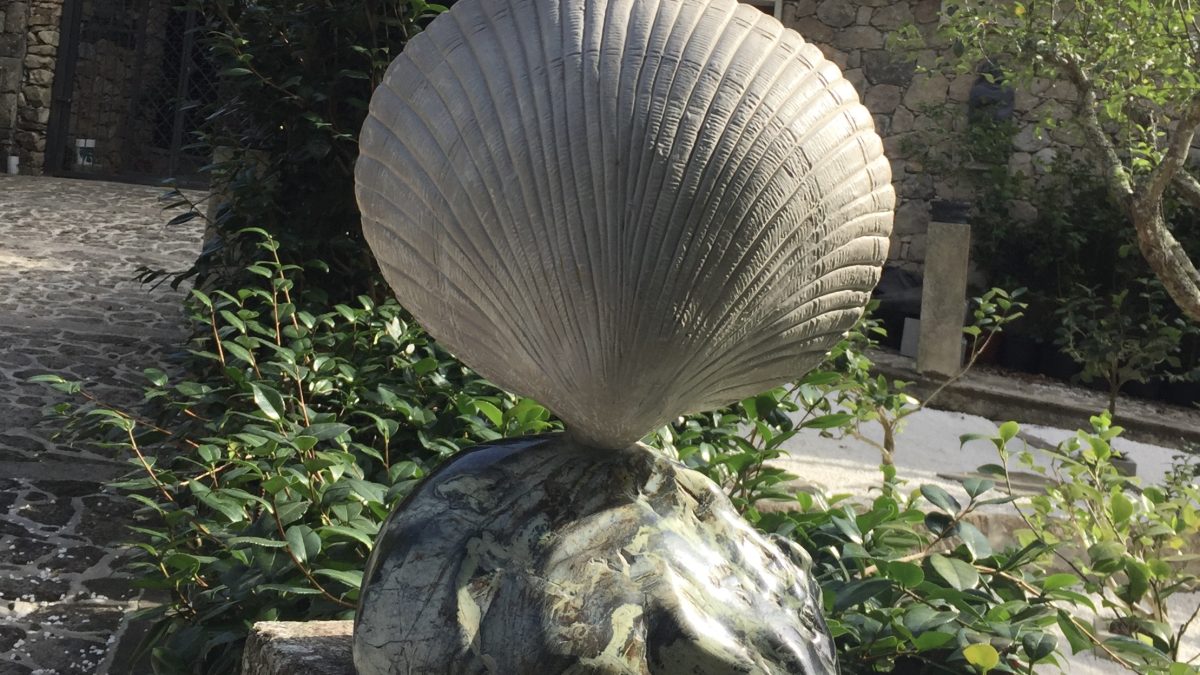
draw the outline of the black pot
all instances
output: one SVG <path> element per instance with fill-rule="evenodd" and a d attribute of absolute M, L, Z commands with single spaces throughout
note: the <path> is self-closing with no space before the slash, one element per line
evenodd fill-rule
<path fill-rule="evenodd" d="M 1082 371 L 1082 367 L 1070 357 L 1063 353 L 1055 344 L 1042 344 L 1038 356 L 1037 372 L 1053 378 L 1065 381 L 1069 381 Z"/>
<path fill-rule="evenodd" d="M 1152 400 L 1159 400 L 1161 396 L 1163 384 L 1161 380 L 1155 379 L 1151 379 L 1146 382 L 1129 382 L 1122 387 L 1121 392 L 1137 398 Z"/>
<path fill-rule="evenodd" d="M 1177 405 L 1188 407 L 1192 407 L 1200 403 L 1200 382 L 1185 381 L 1181 382 L 1168 382 L 1163 384 L 1161 394 L 1162 400 Z"/>
<path fill-rule="evenodd" d="M 1010 334 L 1005 337 L 999 353 L 998 364 L 1007 370 L 1028 373 L 1037 373 L 1038 355 L 1040 342 L 1031 337 L 1017 334 Z"/>

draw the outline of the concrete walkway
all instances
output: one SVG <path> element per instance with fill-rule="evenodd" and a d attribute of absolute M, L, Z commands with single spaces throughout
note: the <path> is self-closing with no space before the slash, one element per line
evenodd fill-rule
<path fill-rule="evenodd" d="M 127 470 L 126 458 L 100 454 L 51 440 L 54 431 L 40 411 L 63 398 L 48 387 L 24 382 L 31 375 L 50 373 L 88 382 L 90 389 L 113 403 L 132 403 L 140 397 L 142 367 L 163 367 L 185 339 L 180 303 L 182 293 L 162 287 L 152 293 L 131 278 L 138 265 L 174 269 L 186 267 L 199 249 L 200 224 L 169 228 L 156 200 L 162 188 L 98 182 L 0 175 L 0 675 L 108 673 L 126 612 L 137 604 L 137 594 L 119 574 L 119 542 L 130 539 L 124 527 L 131 509 L 102 485 Z"/>

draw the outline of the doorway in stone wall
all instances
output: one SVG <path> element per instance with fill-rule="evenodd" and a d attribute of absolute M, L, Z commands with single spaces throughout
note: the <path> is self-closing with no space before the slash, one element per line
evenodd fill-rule
<path fill-rule="evenodd" d="M 214 99 L 213 70 L 196 42 L 197 13 L 176 9 L 177 0 L 65 0 L 47 143 L 46 165 L 48 173 L 153 183 L 171 177 L 186 185 L 200 182 L 199 168 L 209 160 L 191 147 L 206 105 Z"/>

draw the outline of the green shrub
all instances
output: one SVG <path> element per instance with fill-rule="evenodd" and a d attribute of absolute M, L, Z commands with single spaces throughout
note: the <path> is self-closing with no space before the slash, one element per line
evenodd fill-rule
<path fill-rule="evenodd" d="M 1087 286 L 1077 286 L 1074 293 L 1060 300 L 1061 306 L 1056 315 L 1058 319 L 1057 342 L 1065 353 L 1083 368 L 1081 376 L 1084 381 L 1100 380 L 1107 384 L 1108 412 L 1115 413 L 1118 393 L 1125 384 L 1132 382 L 1146 383 L 1155 374 L 1171 379 L 1184 379 L 1192 375 L 1182 371 L 1181 355 L 1183 338 L 1200 334 L 1200 327 L 1172 314 L 1173 306 L 1160 282 L 1151 277 L 1140 279 L 1125 288 L 1107 295 Z"/>
<path fill-rule="evenodd" d="M 205 249 L 190 270 L 172 275 L 174 284 L 197 274 L 205 284 L 235 289 L 247 283 L 238 273 L 256 257 L 256 240 L 237 234 L 246 227 L 267 229 L 279 241 L 282 259 L 293 264 L 319 257 L 328 264 L 328 272 L 309 271 L 319 279 L 312 284 L 340 302 L 363 292 L 379 300 L 388 294 L 363 238 L 354 189 L 353 168 L 358 155 L 357 135 L 367 114 L 368 102 L 389 64 L 414 34 L 445 7 L 420 0 L 341 0 L 334 2 L 275 0 L 188 0 L 183 4 L 201 17 L 197 38 L 216 71 L 217 104 L 205 112 L 205 123 L 195 139 L 196 152 L 214 159 L 203 169 L 212 183 L 214 205 L 192 204 L 180 192 L 172 195 L 173 204 L 188 208 L 170 221 L 177 224 L 212 214 Z M 147 270 L 143 276 L 152 280 L 165 273 Z"/>
<path fill-rule="evenodd" d="M 1022 468 L 1051 478 L 1045 493 L 1016 506 L 1028 529 L 1016 533 L 1022 542 L 1043 542 L 1054 555 L 1033 561 L 1038 569 L 1066 568 L 1070 572 L 1058 575 L 1091 596 L 1075 598 L 1075 605 L 1100 613 L 1114 635 L 1104 641 L 1108 647 L 1153 670 L 1172 673 L 1197 671 L 1176 666 L 1183 634 L 1200 613 L 1200 607 L 1188 617 L 1172 617 L 1168 603 L 1172 595 L 1200 591 L 1200 581 L 1194 573 L 1196 560 L 1195 543 L 1200 531 L 1200 489 L 1195 480 L 1195 456 L 1183 456 L 1164 484 L 1142 487 L 1136 479 L 1122 475 L 1111 462 L 1117 454 L 1111 443 L 1123 430 L 1112 424 L 1108 413 L 1092 418 L 1092 430 L 1079 432 L 1049 452 L 1055 463 L 1049 468 L 1037 463 L 1027 450 L 1011 451 L 1011 437 L 997 444 L 1003 463 L 1001 475 L 1008 477 L 1008 464 L 1013 455 Z M 1088 648 L 1087 639 L 1064 628 L 1064 632 L 1076 649 Z"/>
<path fill-rule="evenodd" d="M 280 260 L 277 242 L 258 230 L 260 259 L 246 269 L 258 283 L 235 292 L 193 292 L 188 306 L 196 332 L 188 376 L 174 379 L 160 371 L 147 371 L 152 419 L 99 402 L 76 384 L 51 375 L 37 379 L 90 400 L 81 408 L 57 407 L 73 434 L 128 452 L 136 473 L 117 485 L 141 506 L 132 568 L 143 586 L 168 591 L 171 602 L 148 613 L 157 621 L 147 643 L 158 673 L 234 673 L 249 626 L 259 620 L 350 617 L 372 540 L 390 508 L 439 462 L 471 444 L 560 428 L 543 406 L 502 392 L 447 355 L 392 301 L 377 303 L 366 297 L 313 312 L 313 300 L 294 301 L 292 277 L 305 270 Z M 1079 602 L 1088 582 L 1083 576 L 1066 580 L 1040 563 L 1056 544 L 1047 536 L 1030 539 L 1020 551 L 994 551 L 967 518 L 982 505 L 1011 501 L 982 477 L 963 483 L 970 500 L 962 504 L 939 488 L 926 486 L 908 492 L 886 464 L 879 494 L 868 503 L 794 490 L 791 476 L 771 462 L 800 429 L 853 435 L 863 423 L 893 429 L 921 403 L 897 390 L 897 383 L 872 375 L 866 351 L 875 328 L 869 319 L 839 343 L 824 366 L 796 382 L 712 413 L 692 415 L 658 430 L 645 439 L 722 484 L 749 521 L 765 531 L 793 539 L 810 551 L 844 669 L 848 672 L 1028 672 L 1029 665 L 1061 658 L 1051 626 L 1067 632 L 1072 648 L 1089 629 L 1056 604 Z M 1020 305 L 997 291 L 977 299 L 981 329 L 996 330 Z M 1017 428 L 1009 423 L 996 441 L 1002 450 Z M 1128 663 L 1150 662 L 1143 653 Z"/>
<path fill-rule="evenodd" d="M 257 231 L 262 259 L 247 268 L 261 283 L 234 293 L 193 291 L 188 307 L 198 337 L 192 341 L 192 377 L 173 381 L 162 371 L 148 371 L 147 400 L 158 408 L 152 421 L 95 400 L 78 412 L 61 407 L 75 433 L 128 451 L 141 476 L 117 484 L 144 508 L 133 571 L 145 587 L 170 591 L 171 603 L 150 613 L 160 621 L 150 639 L 157 672 L 235 672 L 241 643 L 255 620 L 345 617 L 354 607 L 365 561 L 378 528 L 392 506 L 441 460 L 474 443 L 558 428 L 541 405 L 506 394 L 447 355 L 391 300 L 377 304 L 365 296 L 314 315 L 293 301 L 290 276 L 302 270 L 279 261 L 276 241 Z M 69 393 L 83 393 L 78 384 L 49 376 L 37 378 Z"/>

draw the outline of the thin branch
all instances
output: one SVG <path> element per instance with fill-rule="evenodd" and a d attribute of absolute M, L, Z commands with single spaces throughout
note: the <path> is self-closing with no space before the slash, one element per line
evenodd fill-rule
<path fill-rule="evenodd" d="M 1194 209 L 1200 210 L 1200 180 L 1185 170 L 1183 170 L 1174 175 L 1174 184 L 1177 189 L 1179 195 Z"/>
<path fill-rule="evenodd" d="M 1197 127 L 1200 127 L 1200 95 L 1191 100 L 1177 124 L 1162 160 L 1150 175 L 1146 190 L 1140 197 L 1147 203 L 1156 203 L 1162 198 L 1163 194 L 1176 175 L 1182 171 L 1195 136 Z"/>
<path fill-rule="evenodd" d="M 1059 52 L 1055 51 L 1043 55 L 1048 61 L 1057 66 L 1078 91 L 1077 114 L 1085 135 L 1094 149 L 1100 156 L 1105 172 L 1109 189 L 1115 199 L 1125 206 L 1134 197 L 1134 187 L 1130 173 L 1121 160 L 1111 139 L 1105 132 L 1097 112 L 1099 104 L 1097 95 L 1092 81 L 1075 59 Z"/>

